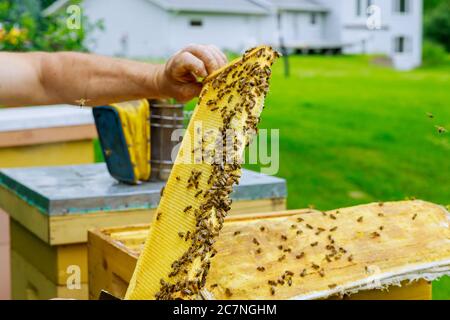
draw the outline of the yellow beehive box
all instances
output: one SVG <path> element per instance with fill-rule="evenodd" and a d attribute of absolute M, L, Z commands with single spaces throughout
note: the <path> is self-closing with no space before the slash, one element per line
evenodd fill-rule
<path fill-rule="evenodd" d="M 302 210 L 231 217 L 227 218 L 216 245 L 218 253 L 213 259 L 203 296 L 207 299 L 319 299 L 348 297 L 352 299 L 431 299 L 431 280 L 450 273 L 449 213 L 442 207 L 422 201 L 404 201 L 381 204 L 376 203 L 325 212 Z M 124 296 L 149 229 L 148 224 L 99 230 L 89 232 L 89 266 L 90 298 L 97 299 L 100 290 L 104 289 L 119 297 Z"/>
<path fill-rule="evenodd" d="M 13 167 L 22 167 L 52 165 L 62 165 L 90 163 L 94 162 L 94 153 L 93 140 L 97 135 L 91 110 L 72 106 L 61 105 L 59 106 L 16 108 L 0 108 L 0 168 Z M 0 288 L 0 299 L 10 299 L 10 274 L 9 233 L 8 216 L 2 211 L 0 205 L 0 283 L 4 284 Z"/>

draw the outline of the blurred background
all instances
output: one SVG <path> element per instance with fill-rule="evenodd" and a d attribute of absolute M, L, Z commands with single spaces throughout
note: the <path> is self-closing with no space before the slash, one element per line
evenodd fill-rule
<path fill-rule="evenodd" d="M 131 0 L 127 1 L 113 0 L 56 1 L 50 0 L 0 0 L 0 51 L 83 51 L 155 62 L 159 62 L 188 43 L 212 43 L 222 48 L 232 58 L 247 48 L 262 43 L 272 44 L 286 54 L 274 67 L 271 89 L 267 99 L 261 127 L 280 129 L 280 169 L 277 175 L 288 180 L 288 208 L 315 207 L 324 210 L 370 202 L 418 198 L 446 206 L 450 205 L 450 134 L 445 130 L 450 129 L 450 1 L 446 0 L 344 0 L 340 1 L 266 0 Z M 444 279 L 433 287 L 435 298 L 450 298 L 450 279 Z M 96 143 L 96 161 L 103 161 Z M 194 100 L 187 107 L 194 108 Z M 259 165 L 248 165 L 253 170 Z"/>

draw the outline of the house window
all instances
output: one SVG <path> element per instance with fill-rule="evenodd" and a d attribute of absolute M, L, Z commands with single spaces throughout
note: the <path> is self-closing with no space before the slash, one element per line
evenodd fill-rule
<path fill-rule="evenodd" d="M 394 11 L 397 13 L 408 13 L 410 10 L 410 1 L 408 0 L 394 0 Z"/>
<path fill-rule="evenodd" d="M 404 36 L 398 36 L 394 38 L 394 52 L 397 53 L 406 53 L 410 51 L 410 39 Z"/>
<path fill-rule="evenodd" d="M 362 5 L 363 7 L 362 1 L 364 0 L 356 0 L 356 16 L 361 16 L 362 14 Z"/>
<path fill-rule="evenodd" d="M 310 18 L 310 22 L 312 25 L 316 25 L 317 23 L 317 14 L 315 13 L 311 13 Z"/>
<path fill-rule="evenodd" d="M 369 16 L 370 16 L 371 12 L 370 14 L 369 6 L 370 7 L 373 5 L 374 1 L 372 0 L 367 0 L 367 7 L 365 9 L 366 11 L 366 15 Z"/>
<path fill-rule="evenodd" d="M 197 20 L 190 20 L 190 26 L 193 27 L 202 27 L 203 25 L 203 21 L 201 20 L 195 19 Z"/>
<path fill-rule="evenodd" d="M 369 15 L 367 9 L 374 4 L 374 1 L 372 0 L 356 0 L 356 14 L 359 18 L 359 16 L 363 16 L 365 14 Z"/>

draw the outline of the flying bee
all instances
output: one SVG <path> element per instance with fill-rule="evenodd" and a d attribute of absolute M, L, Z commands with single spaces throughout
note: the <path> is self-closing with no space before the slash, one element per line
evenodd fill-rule
<path fill-rule="evenodd" d="M 363 221 L 363 217 L 362 216 L 358 218 L 357 221 L 357 222 L 362 223 Z"/>
<path fill-rule="evenodd" d="M 258 266 L 257 269 L 258 271 L 263 272 L 265 271 L 265 267 L 263 266 Z"/>
<path fill-rule="evenodd" d="M 417 214 L 414 214 L 412 218 L 412 220 L 415 220 L 417 218 Z"/>
<path fill-rule="evenodd" d="M 162 213 L 160 212 L 158 212 L 157 215 L 156 220 L 159 221 L 161 217 Z"/>
<path fill-rule="evenodd" d="M 353 260 L 353 255 L 349 255 L 351 256 L 348 256 L 347 260 L 350 262 L 354 261 Z"/>
<path fill-rule="evenodd" d="M 82 98 L 81 99 L 74 101 L 81 107 L 79 108 L 83 108 L 90 99 L 86 99 Z"/>
<path fill-rule="evenodd" d="M 184 212 L 185 213 L 192 209 L 192 206 L 190 205 L 188 206 L 183 210 Z"/>
<path fill-rule="evenodd" d="M 427 116 L 431 119 L 435 118 L 434 117 L 434 116 L 431 112 L 427 112 Z"/>
<path fill-rule="evenodd" d="M 316 242 L 311 243 L 310 246 L 313 247 L 317 246 L 318 244 L 317 240 Z"/>
<path fill-rule="evenodd" d="M 328 230 L 331 232 L 332 232 L 336 231 L 338 227 L 336 226 Z"/>

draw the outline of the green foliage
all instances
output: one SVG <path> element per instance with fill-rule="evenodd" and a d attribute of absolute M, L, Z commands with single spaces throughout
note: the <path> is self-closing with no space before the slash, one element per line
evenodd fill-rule
<path fill-rule="evenodd" d="M 443 65 L 449 62 L 449 56 L 447 52 L 444 47 L 440 44 L 430 41 L 425 40 L 423 46 L 423 66 L 438 66 Z"/>
<path fill-rule="evenodd" d="M 426 38 L 437 43 L 439 43 L 444 46 L 447 51 L 450 51 L 450 2 L 449 0 L 441 2 L 428 13 L 426 15 L 424 21 L 424 33 Z"/>
<path fill-rule="evenodd" d="M 81 27 L 78 29 L 69 29 L 67 22 L 70 15 L 63 9 L 56 13 L 45 18 L 41 14 L 42 9 L 48 5 L 51 1 L 21 0 L 0 0 L 0 50 L 17 51 L 58 51 L 62 50 L 77 51 L 87 51 L 86 43 L 88 34 L 98 28 L 102 28 L 101 22 L 91 23 L 86 16 L 81 15 Z M 72 0 L 70 4 L 80 4 L 81 0 Z"/>

